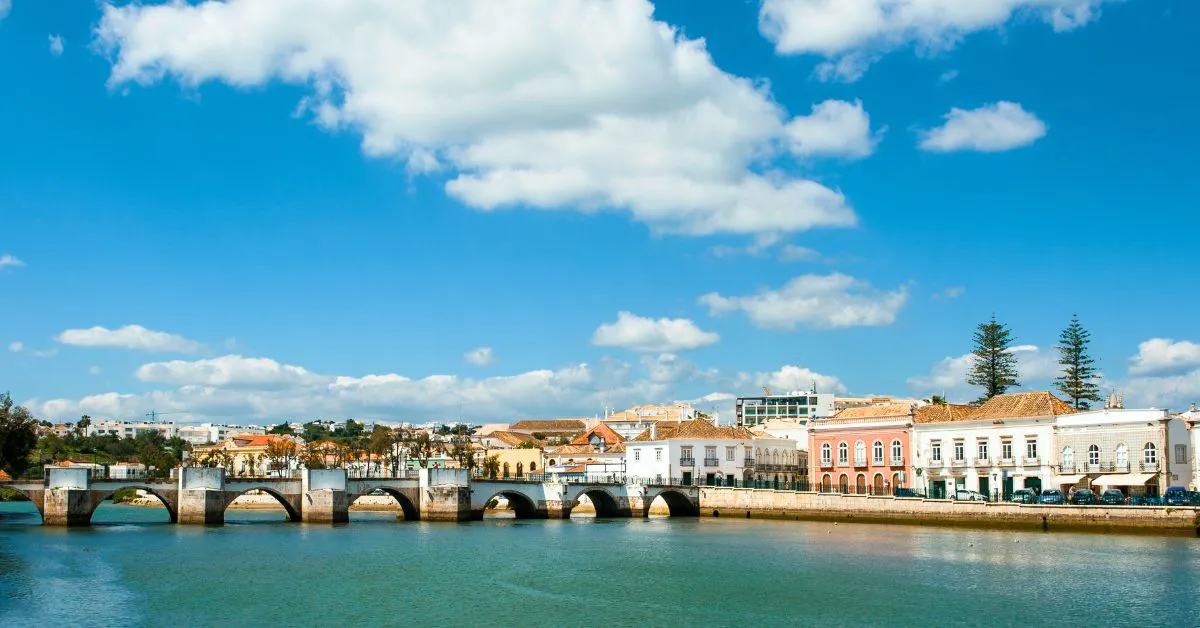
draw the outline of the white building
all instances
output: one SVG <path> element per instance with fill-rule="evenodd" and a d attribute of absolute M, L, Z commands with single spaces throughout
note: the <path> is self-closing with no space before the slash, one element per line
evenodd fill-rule
<path fill-rule="evenodd" d="M 677 403 L 660 405 L 652 404 L 646 404 L 633 407 L 623 411 L 607 414 L 603 421 L 606 425 L 626 440 L 634 438 L 659 421 L 686 421 L 698 418 L 698 412 L 691 404 Z"/>
<path fill-rule="evenodd" d="M 203 445 L 221 442 L 238 435 L 261 435 L 266 434 L 266 428 L 255 425 L 225 425 L 209 423 L 205 423 L 197 425 L 180 425 L 177 429 L 177 436 L 193 445 Z"/>
<path fill-rule="evenodd" d="M 735 486 L 757 481 L 786 483 L 794 481 L 800 474 L 800 452 L 795 441 L 770 437 L 757 438 L 750 430 L 740 427 L 718 427 L 702 418 L 679 423 L 671 422 L 655 423 L 637 437 L 625 443 L 625 468 L 627 476 L 658 482 Z M 768 465 L 760 470 L 759 464 Z"/>
<path fill-rule="evenodd" d="M 945 404 L 936 404 L 917 408 L 914 413 L 913 441 L 914 487 L 932 497 L 951 496 L 958 490 L 972 490 L 989 495 L 996 494 L 1007 496 L 1019 488 L 1043 489 L 1056 485 L 1055 472 L 1050 456 L 1057 418 L 1076 412 L 1070 406 L 1050 393 L 1045 391 L 997 395 L 978 408 Z"/>
<path fill-rule="evenodd" d="M 162 433 L 164 437 L 169 438 L 177 436 L 177 425 L 173 422 L 122 421 L 112 420 L 93 420 L 87 428 L 87 436 L 104 435 L 114 435 L 120 438 L 133 438 L 142 432 L 155 431 Z"/>
<path fill-rule="evenodd" d="M 1188 486 L 1193 479 L 1192 448 L 1185 420 L 1179 416 L 1171 417 L 1166 409 L 1139 409 L 1108 408 L 1058 417 L 1056 435 L 1055 462 L 1059 471 L 1055 484 L 1063 489 L 1076 485 L 1098 489 L 1117 488 L 1127 495 L 1160 495 L 1168 486 Z"/>
<path fill-rule="evenodd" d="M 1191 488 L 1200 492 L 1200 410 L 1196 403 L 1192 403 L 1188 411 L 1180 414 L 1179 417 L 1186 424 L 1190 434 L 1191 446 L 1190 454 L 1191 464 Z"/>
<path fill-rule="evenodd" d="M 794 391 L 786 394 L 774 395 L 765 390 L 768 394 L 757 397 L 738 397 L 735 403 L 735 417 L 736 425 L 749 427 L 773 420 L 784 420 L 805 423 L 812 419 L 833 416 L 835 412 L 835 396 L 831 393 L 818 393 L 814 391 Z"/>

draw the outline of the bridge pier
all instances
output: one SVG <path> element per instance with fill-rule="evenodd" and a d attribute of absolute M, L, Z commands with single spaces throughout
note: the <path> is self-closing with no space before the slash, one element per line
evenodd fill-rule
<path fill-rule="evenodd" d="M 302 478 L 302 504 L 301 513 L 302 521 L 306 523 L 348 523 L 350 502 L 347 490 L 347 478 L 345 469 L 309 469 L 304 471 Z"/>
<path fill-rule="evenodd" d="M 226 504 L 225 499 L 225 470 L 220 468 L 181 467 L 179 471 L 178 486 L 178 524 L 223 524 Z"/>
<path fill-rule="evenodd" d="M 43 524 L 51 526 L 89 526 L 92 509 L 88 470 L 81 468 L 48 468 L 47 482 L 42 498 L 42 510 Z"/>
<path fill-rule="evenodd" d="M 420 504 L 419 508 L 421 521 L 447 521 L 451 522 L 471 520 L 473 516 L 471 505 L 471 481 L 469 469 L 420 469 L 419 477 Z"/>

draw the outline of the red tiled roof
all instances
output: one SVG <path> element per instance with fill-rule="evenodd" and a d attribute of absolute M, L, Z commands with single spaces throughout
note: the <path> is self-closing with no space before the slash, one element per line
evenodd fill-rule
<path fill-rule="evenodd" d="M 1052 416 L 1076 413 L 1071 406 L 1048 391 L 1037 391 L 997 395 L 990 399 L 981 406 L 971 415 L 970 420 L 976 420 Z"/>
<path fill-rule="evenodd" d="M 0 469 L 0 481 L 12 481 L 12 476 L 2 469 Z"/>
<path fill-rule="evenodd" d="M 652 438 L 651 429 L 647 429 L 632 440 L 639 441 L 682 439 L 748 439 L 753 438 L 753 434 L 748 428 L 740 427 L 727 427 L 717 426 L 705 419 L 694 419 L 682 422 L 672 422 L 660 421 L 655 425 L 656 436 Z"/>
<path fill-rule="evenodd" d="M 586 429 L 586 425 L 585 421 L 578 419 L 562 419 L 558 420 L 524 420 L 516 422 L 510 426 L 509 431 L 550 432 L 571 432 L 582 431 Z"/>
<path fill-rule="evenodd" d="M 978 410 L 976 406 L 960 404 L 931 404 L 918 408 L 915 412 L 914 423 L 938 423 L 964 421 L 972 420 L 974 412 Z"/>
<path fill-rule="evenodd" d="M 569 443 L 572 445 L 584 445 L 589 444 L 591 435 L 595 434 L 603 438 L 604 442 L 610 445 L 622 442 L 626 440 L 604 423 L 599 423 L 594 427 L 574 439 Z"/>
<path fill-rule="evenodd" d="M 517 447 L 525 443 L 532 443 L 541 447 L 543 443 L 530 435 L 504 431 L 494 431 L 484 438 L 493 438 L 513 447 Z"/>
<path fill-rule="evenodd" d="M 909 404 L 896 404 L 862 406 L 846 408 L 839 411 L 831 418 L 835 420 L 842 419 L 885 418 L 889 418 L 907 416 L 913 411 Z"/>

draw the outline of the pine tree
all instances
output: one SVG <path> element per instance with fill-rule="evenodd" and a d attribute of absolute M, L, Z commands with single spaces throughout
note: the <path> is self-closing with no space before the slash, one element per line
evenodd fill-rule
<path fill-rule="evenodd" d="M 1059 353 L 1058 363 L 1062 366 L 1062 375 L 1055 379 L 1057 388 L 1076 410 L 1085 410 L 1090 408 L 1090 402 L 1098 402 L 1102 400 L 1099 394 L 1098 374 L 1094 365 L 1094 360 L 1089 353 L 1090 333 L 1082 327 L 1077 316 L 1073 316 L 1068 327 L 1061 332 L 1057 349 Z"/>
<path fill-rule="evenodd" d="M 987 322 L 979 324 L 974 335 L 973 359 L 967 378 L 967 384 L 984 387 L 984 393 L 976 403 L 985 402 L 997 395 L 1005 393 L 1008 388 L 1019 386 L 1016 356 L 1011 353 L 1010 348 L 1013 340 L 1010 331 L 1005 325 L 998 323 L 994 316 Z"/>

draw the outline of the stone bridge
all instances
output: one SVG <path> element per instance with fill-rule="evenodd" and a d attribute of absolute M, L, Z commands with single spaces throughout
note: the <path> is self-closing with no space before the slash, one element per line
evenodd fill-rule
<path fill-rule="evenodd" d="M 497 497 L 505 497 L 518 518 L 566 518 L 585 494 L 594 505 L 598 517 L 646 516 L 654 499 L 662 496 L 674 517 L 699 515 L 699 493 L 698 488 L 650 485 L 613 480 L 581 481 L 491 481 L 472 478 L 465 469 L 421 469 L 416 478 L 348 478 L 343 469 L 302 470 L 297 478 L 230 478 L 219 468 L 181 468 L 175 480 L 93 478 L 87 469 L 47 467 L 44 482 L 3 482 L 29 496 L 41 514 L 44 525 L 88 526 L 97 507 L 119 490 L 133 488 L 152 494 L 164 503 L 171 522 L 186 524 L 222 524 L 226 508 L 239 496 L 255 490 L 271 495 L 282 505 L 291 520 L 315 523 L 340 523 L 349 521 L 349 506 L 358 498 L 380 490 L 392 496 L 400 505 L 406 520 L 455 521 L 481 519 L 488 502 Z"/>

